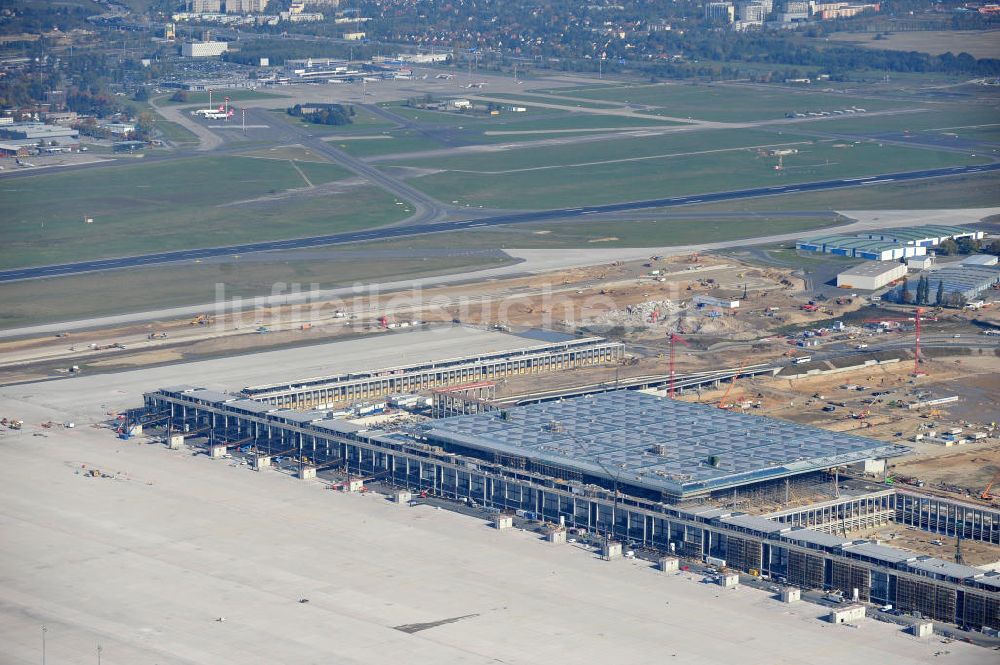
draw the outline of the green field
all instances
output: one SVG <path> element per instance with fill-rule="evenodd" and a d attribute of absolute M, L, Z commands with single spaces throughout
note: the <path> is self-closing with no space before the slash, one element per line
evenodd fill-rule
<path fill-rule="evenodd" d="M 391 281 L 453 273 L 466 269 L 498 267 L 512 262 L 498 253 L 468 253 L 446 256 L 397 256 L 375 243 L 364 247 L 373 251 L 369 259 L 350 254 L 356 247 L 277 252 L 212 262 L 135 269 L 14 283 L 0 290 L 0 329 L 172 307 L 210 303 L 216 299 L 216 284 L 224 284 L 227 297 L 272 296 L 274 285 L 281 283 L 286 293 L 291 283 L 299 283 L 305 291 L 314 282 L 327 289 L 361 282 Z"/>
<path fill-rule="evenodd" d="M 830 140 L 818 141 L 788 133 L 724 130 L 540 148 L 526 148 L 493 154 L 413 161 L 400 160 L 397 164 L 440 169 L 444 171 L 412 179 L 413 185 L 444 201 L 458 201 L 460 205 L 521 209 L 569 207 L 777 185 L 982 162 L 986 160 L 954 153 L 872 143 L 846 144 Z M 760 155 L 753 147 L 780 145 L 799 151 L 783 159 L 784 170 L 776 171 L 777 158 Z"/>
<path fill-rule="evenodd" d="M 157 115 L 155 123 L 155 128 L 162 134 L 164 139 L 168 141 L 175 146 L 180 147 L 184 147 L 195 146 L 199 144 L 199 140 L 194 134 L 184 127 L 176 123 L 168 121 Z"/>
<path fill-rule="evenodd" d="M 679 124 L 668 121 L 658 121 L 645 118 L 634 118 L 621 116 L 586 113 L 576 113 L 570 112 L 562 116 L 519 121 L 515 119 L 518 114 L 507 114 L 507 122 L 501 123 L 487 131 L 517 131 L 591 129 L 600 128 L 627 129 L 638 127 L 660 128 Z"/>
<path fill-rule="evenodd" d="M 763 131 L 720 130 L 707 132 L 683 132 L 636 138 L 618 138 L 585 143 L 554 146 L 528 147 L 495 153 L 439 158 L 432 161 L 400 159 L 397 163 L 402 165 L 491 174 L 514 170 L 589 164 L 619 160 L 745 148 L 752 146 L 767 146 L 789 143 L 810 143 L 811 139 L 795 136 L 781 136 Z"/>
<path fill-rule="evenodd" d="M 331 144 L 353 156 L 360 157 L 369 157 L 400 153 L 406 153 L 427 150 L 432 150 L 444 147 L 441 143 L 411 130 L 404 130 L 382 133 L 387 138 L 377 138 L 353 140 L 344 140 L 343 142 L 331 141 Z"/>
<path fill-rule="evenodd" d="M 818 131 L 852 133 L 863 135 L 873 135 L 885 133 L 922 132 L 926 131 L 933 132 L 947 131 L 956 127 L 973 127 L 996 124 L 998 116 L 998 110 L 988 105 L 967 104 L 969 105 L 927 106 L 920 112 L 902 114 L 890 116 L 867 116 L 863 114 L 828 119 L 802 125 Z"/>
<path fill-rule="evenodd" d="M 687 210 L 704 211 L 724 210 L 737 211 L 866 210 L 917 209 L 949 209 L 1000 206 L 1000 173 L 988 173 L 949 178 L 867 186 L 835 191 L 786 194 L 779 196 L 733 201 L 722 204 L 704 204 L 686 207 Z"/>
<path fill-rule="evenodd" d="M 311 150 L 299 145 L 290 145 L 288 146 L 283 146 L 264 148 L 248 151 L 241 154 L 243 156 L 279 160 L 291 160 L 302 162 L 331 163 L 325 156 L 316 154 Z"/>
<path fill-rule="evenodd" d="M 655 107 L 664 115 L 685 118 L 729 122 L 782 118 L 787 113 L 801 113 L 840 110 L 856 105 L 870 111 L 912 107 L 918 105 L 864 97 L 772 87 L 723 84 L 642 84 L 584 90 L 552 90 L 550 94 L 573 98 L 618 101 Z"/>
<path fill-rule="evenodd" d="M 394 205 L 394 199 L 375 187 L 355 186 L 340 193 L 311 192 L 307 181 L 316 186 L 346 178 L 350 173 L 333 164 L 239 157 L 201 157 L 187 159 L 113 166 L 6 181 L 0 184 L 0 196 L 5 212 L 5 252 L 0 264 L 6 268 L 146 253 L 150 251 L 214 246 L 259 240 L 287 238 L 351 230 L 393 222 L 405 216 L 405 207 Z M 281 195 L 289 189 L 304 190 L 293 195 Z M 86 217 L 93 218 L 93 224 L 84 224 Z"/>
<path fill-rule="evenodd" d="M 384 103 L 380 105 L 392 112 L 409 120 L 414 120 L 424 124 L 448 126 L 467 126 L 490 122 L 492 118 L 484 114 L 460 113 L 455 112 L 437 111 L 412 108 L 401 103 Z"/>
<path fill-rule="evenodd" d="M 811 231 L 832 226 L 839 222 L 828 217 L 792 217 L 757 215 L 748 215 L 744 218 L 711 218 L 699 219 L 671 218 L 666 212 L 662 220 L 651 220 L 575 222 L 560 222 L 512 225 L 473 232 L 449 234 L 447 246 L 478 248 L 484 247 L 530 249 L 597 249 L 613 247 L 662 247 L 734 240 L 802 231 Z M 418 242 L 442 242 L 429 237 Z"/>

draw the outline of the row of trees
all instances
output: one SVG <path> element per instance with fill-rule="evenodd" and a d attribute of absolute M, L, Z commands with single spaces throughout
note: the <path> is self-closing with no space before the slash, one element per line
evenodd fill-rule
<path fill-rule="evenodd" d="M 900 301 L 907 304 L 944 306 L 953 307 L 962 307 L 966 303 L 963 295 L 957 292 L 945 293 L 943 281 L 938 280 L 934 298 L 930 297 L 930 280 L 925 276 L 921 276 L 918 280 L 915 293 L 910 290 L 908 280 L 904 278 L 900 291 Z"/>
<path fill-rule="evenodd" d="M 969 238 L 961 238 L 957 240 L 948 238 L 935 247 L 935 252 L 942 255 L 965 255 L 983 252 L 1000 256 L 1000 240 L 995 240 L 988 244 L 984 244 L 982 241 Z"/>

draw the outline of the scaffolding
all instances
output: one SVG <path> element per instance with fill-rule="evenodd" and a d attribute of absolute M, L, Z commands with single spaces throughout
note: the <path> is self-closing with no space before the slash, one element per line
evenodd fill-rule
<path fill-rule="evenodd" d="M 955 615 L 957 593 L 953 590 L 929 583 L 904 577 L 900 577 L 897 581 L 896 600 L 896 608 L 905 612 L 919 612 L 924 616 L 935 620 L 951 622 Z"/>
<path fill-rule="evenodd" d="M 825 573 L 825 567 L 823 557 L 792 550 L 788 554 L 787 578 L 790 583 L 808 589 L 824 589 Z"/>
<path fill-rule="evenodd" d="M 839 590 L 849 597 L 853 597 L 853 590 L 858 589 L 858 600 L 869 602 L 871 594 L 871 571 L 867 567 L 835 561 L 831 565 L 831 577 L 830 586 L 834 589 Z"/>

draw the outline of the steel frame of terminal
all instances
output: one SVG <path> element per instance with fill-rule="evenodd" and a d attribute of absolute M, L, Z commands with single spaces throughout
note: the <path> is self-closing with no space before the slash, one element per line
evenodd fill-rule
<path fill-rule="evenodd" d="M 406 393 L 516 376 L 620 362 L 624 355 L 624 345 L 599 338 L 587 338 L 514 350 L 383 369 L 376 372 L 353 373 L 287 383 L 244 388 L 243 394 L 257 401 L 282 408 L 297 409 L 328 408 L 368 399 L 382 398 L 393 394 Z"/>
<path fill-rule="evenodd" d="M 969 504 L 943 498 L 917 494 L 894 488 L 857 496 L 845 497 L 807 506 L 769 513 L 766 517 L 784 523 L 834 534 L 880 527 L 892 523 L 914 527 L 930 533 L 955 537 L 961 532 L 962 539 L 1000 545 L 1000 511 L 989 507 Z"/>
<path fill-rule="evenodd" d="M 898 569 L 883 562 L 866 560 L 858 554 L 794 541 L 794 531 L 783 533 L 760 531 L 701 517 L 682 508 L 628 496 L 615 498 L 607 489 L 583 486 L 496 463 L 461 456 L 411 439 L 380 433 L 334 433 L 312 424 L 283 423 L 270 414 L 252 415 L 218 404 L 198 403 L 184 393 L 159 391 L 145 394 L 145 409 L 151 413 L 168 415 L 171 428 L 181 432 L 210 430 L 216 441 L 251 439 L 261 454 L 290 453 L 321 467 L 344 469 L 353 474 L 452 499 L 470 499 L 490 508 L 528 511 L 542 518 L 599 533 L 692 557 L 712 556 L 725 559 L 732 568 L 786 578 L 789 583 L 809 588 L 833 588 L 850 595 L 856 587 L 861 600 L 892 604 L 903 611 L 918 611 L 935 620 L 979 627 L 1000 628 L 1000 594 L 976 579 L 938 579 L 924 573 Z M 1000 521 L 994 521 L 993 532 L 1000 527 Z"/>

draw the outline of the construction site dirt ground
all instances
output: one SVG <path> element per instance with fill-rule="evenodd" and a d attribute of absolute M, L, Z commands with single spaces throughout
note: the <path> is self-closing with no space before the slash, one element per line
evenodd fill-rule
<path fill-rule="evenodd" d="M 920 554 L 933 556 L 948 561 L 953 561 L 956 553 L 956 538 L 924 532 L 914 528 L 893 523 L 875 530 L 849 532 L 848 537 L 855 539 L 865 538 L 881 541 L 891 546 L 906 549 Z M 966 565 L 992 568 L 1000 563 L 1000 547 L 982 542 L 963 540 L 961 547 L 962 558 Z"/>
<path fill-rule="evenodd" d="M 308 305 L 258 308 L 239 315 L 216 316 L 209 310 L 203 318 L 160 321 L 95 330 L 0 341 L 0 384 L 56 375 L 71 364 L 105 369 L 134 367 L 164 362 L 305 344 L 382 331 L 384 315 L 389 327 L 408 325 L 416 321 L 435 323 L 458 321 L 472 326 L 498 326 L 517 330 L 536 327 L 570 331 L 591 327 L 594 334 L 631 330 L 630 339 L 661 340 L 667 330 L 679 324 L 693 333 L 752 338 L 768 305 L 786 310 L 777 318 L 770 312 L 767 324 L 782 325 L 799 320 L 790 301 L 802 284 L 788 277 L 787 271 L 754 268 L 714 257 L 701 257 L 696 264 L 682 258 L 641 263 L 606 265 L 480 283 L 384 294 L 361 291 L 356 298 L 312 303 Z M 745 310 L 734 316 L 718 317 L 684 314 L 683 321 L 665 316 L 654 323 L 630 311 L 646 311 L 642 304 L 669 301 L 676 304 L 689 301 L 695 293 L 729 291 L 738 296 L 745 285 L 751 290 L 753 306 L 761 316 Z M 116 343 L 126 348 L 91 348 L 110 347 Z M 166 338 L 149 339 L 151 334 Z"/>

